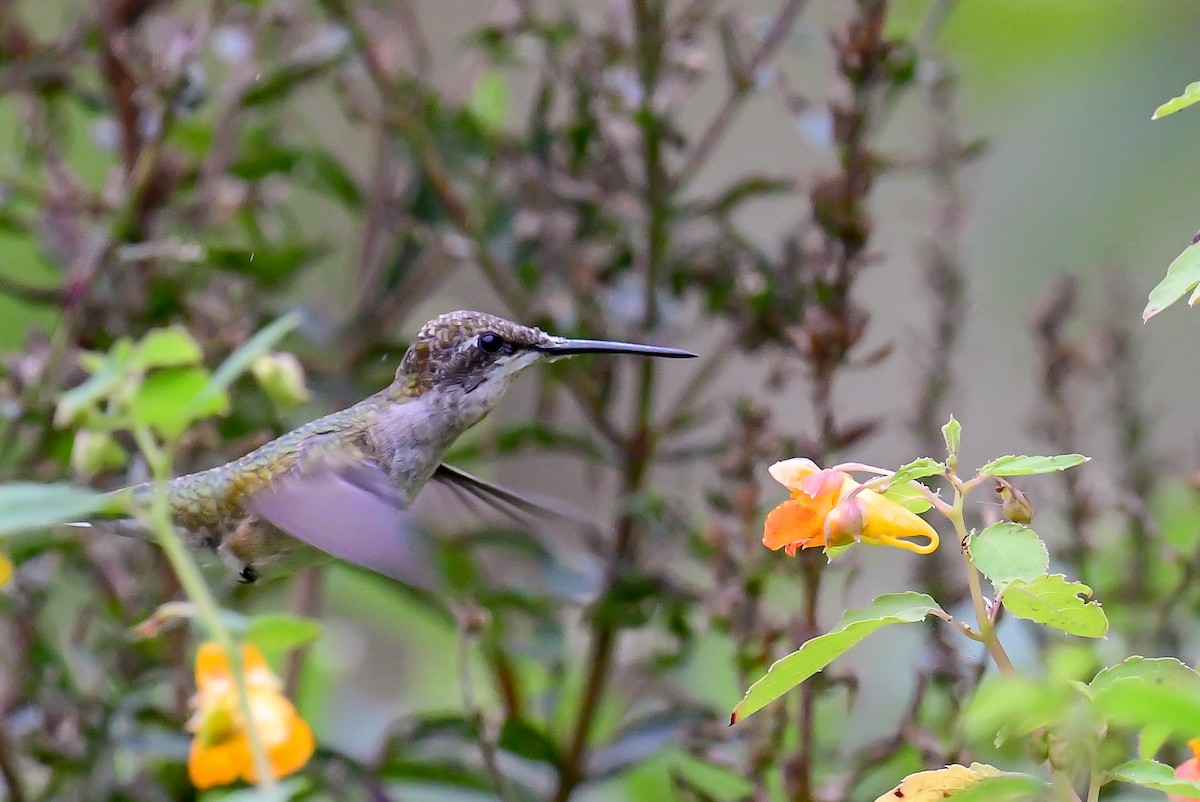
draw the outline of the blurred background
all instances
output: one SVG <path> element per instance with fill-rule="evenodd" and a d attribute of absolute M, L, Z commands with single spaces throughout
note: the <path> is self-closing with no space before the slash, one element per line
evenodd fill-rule
<path fill-rule="evenodd" d="M 602 516 L 607 539 L 579 576 L 518 531 L 493 564 L 483 541 L 446 561 L 455 598 L 427 599 L 340 565 L 247 591 L 210 572 L 231 608 L 293 610 L 322 620 L 325 634 L 307 653 L 278 664 L 321 745 L 304 794 L 334 799 L 871 799 L 911 770 L 987 752 L 946 727 L 979 654 L 934 632 L 882 634 L 775 712 L 727 729 L 727 713 L 769 663 L 878 593 L 917 586 L 951 608 L 963 600 L 952 541 L 938 559 L 862 548 L 826 568 L 820 554 L 792 560 L 760 547 L 762 514 L 785 496 L 765 468 L 790 455 L 893 467 L 940 448 L 938 429 L 952 412 L 964 425 L 964 466 L 1002 454 L 1078 451 L 1096 457 L 1075 479 L 1044 478 L 1027 489 L 1058 566 L 1092 584 L 1115 622 L 1110 640 L 1080 655 L 1007 622 L 1002 631 L 1017 662 L 1060 648 L 1082 667 L 1139 650 L 1195 659 L 1196 640 L 1172 613 L 1196 608 L 1183 566 L 1195 543 L 1191 478 L 1200 470 L 1195 371 L 1179 369 L 1196 323 L 1182 307 L 1140 324 L 1145 295 L 1195 233 L 1196 118 L 1186 112 L 1152 124 L 1151 111 L 1200 75 L 1193 44 L 1200 6 L 1187 0 L 812 0 L 808 2 L 457 0 L 211 0 L 12 1 L 0 7 L 0 411 L 0 463 L 6 479 L 64 479 L 113 488 L 145 474 L 126 441 L 98 458 L 81 431 L 53 426 L 54 399 L 86 376 L 78 355 L 177 322 L 201 340 L 210 365 L 282 311 L 302 309 L 304 324 L 283 346 L 300 358 L 309 392 L 275 397 L 251 380 L 238 385 L 230 415 L 188 433 L 176 469 L 207 468 L 385 385 L 421 322 L 460 307 L 507 315 L 560 334 L 667 343 L 701 352 L 699 364 L 586 363 L 525 376 L 500 410 L 456 447 L 452 462 L 518 489 L 561 496 Z M 19 575 L 0 601 L 9 648 L 1 657 L 5 760 L 21 767 L 28 799 L 188 799 L 182 764 L 190 647 L 182 630 L 147 643 L 128 630 L 179 591 L 153 548 L 54 532 L 11 544 Z M 536 566 L 534 583 L 505 582 L 507 560 Z"/>

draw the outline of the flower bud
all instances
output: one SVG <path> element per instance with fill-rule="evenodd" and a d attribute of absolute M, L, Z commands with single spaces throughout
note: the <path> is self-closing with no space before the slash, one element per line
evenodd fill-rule
<path fill-rule="evenodd" d="M 867 510 L 865 502 L 856 495 L 843 500 L 836 505 L 826 518 L 825 523 L 825 541 L 827 545 L 839 545 L 849 543 L 860 539 L 866 520 Z"/>
<path fill-rule="evenodd" d="M 996 491 L 1000 496 L 1002 501 L 1002 516 L 1004 520 L 1022 525 L 1029 525 L 1033 519 L 1034 511 L 1030 503 L 1023 493 L 1008 483 L 1002 483 L 997 486 Z"/>

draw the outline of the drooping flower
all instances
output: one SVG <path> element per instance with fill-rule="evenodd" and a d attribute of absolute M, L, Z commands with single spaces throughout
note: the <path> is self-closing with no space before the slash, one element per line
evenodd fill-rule
<path fill-rule="evenodd" d="M 246 724 L 240 708 L 236 684 L 225 652 L 217 643 L 207 642 L 197 652 L 195 671 L 197 691 L 191 702 L 195 712 L 186 727 L 195 734 L 188 760 L 189 777 L 195 786 L 202 789 L 232 783 L 240 778 L 252 783 L 257 781 L 258 777 Z M 298 771 L 312 755 L 315 745 L 310 727 L 298 714 L 290 701 L 280 692 L 281 684 L 271 672 L 260 652 L 253 645 L 243 646 L 243 662 L 251 717 L 273 773 L 278 778 Z"/>
<path fill-rule="evenodd" d="M 869 489 L 855 490 L 861 486 L 847 473 L 830 469 L 824 470 L 808 459 L 796 458 L 775 463 L 769 468 L 771 476 L 791 491 L 791 498 L 770 511 L 765 522 L 763 544 L 774 551 L 782 548 L 790 555 L 794 555 L 797 549 L 846 545 L 857 541 L 874 545 L 888 545 L 922 554 L 932 553 L 938 547 L 939 538 L 932 526 L 900 504 Z M 914 542 L 911 538 L 924 538 L 926 542 Z"/>
<path fill-rule="evenodd" d="M 1188 742 L 1194 756 L 1176 768 L 1175 774 L 1178 778 L 1194 782 L 1200 781 L 1200 738 L 1195 738 Z M 1167 797 L 1170 802 L 1189 802 L 1192 798 L 1169 793 Z"/>

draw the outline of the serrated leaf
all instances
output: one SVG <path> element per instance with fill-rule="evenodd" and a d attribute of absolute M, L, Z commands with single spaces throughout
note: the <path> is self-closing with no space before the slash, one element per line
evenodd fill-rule
<path fill-rule="evenodd" d="M 269 613 L 255 615 L 250 618 L 246 626 L 245 637 L 267 655 L 275 655 L 311 643 L 321 636 L 323 629 L 319 622 L 309 619 L 285 613 Z"/>
<path fill-rule="evenodd" d="M 988 463 L 981 468 L 979 474 L 987 476 L 1012 476 L 1041 474 L 1064 470 L 1087 462 L 1091 458 L 1078 454 L 1067 454 L 1047 457 L 1043 456 L 1018 456 L 1010 455 L 1001 457 Z"/>
<path fill-rule="evenodd" d="M 923 620 L 928 614 L 941 609 L 931 597 L 923 593 L 906 592 L 880 596 L 864 608 L 846 611 L 840 622 L 828 633 L 810 639 L 798 650 L 775 662 L 769 669 L 767 674 L 752 685 L 734 710 L 730 720 L 732 724 L 754 713 L 821 670 L 868 635 L 884 626 L 899 623 L 915 623 Z"/>
<path fill-rule="evenodd" d="M 1175 113 L 1200 101 L 1200 82 L 1193 82 L 1188 85 L 1182 94 L 1173 98 L 1157 107 L 1152 116 L 1152 121 Z"/>
<path fill-rule="evenodd" d="M 1088 685 L 1093 695 L 1100 693 L 1110 688 L 1118 682 L 1126 680 L 1141 680 L 1157 684 L 1179 687 L 1200 697 L 1200 673 L 1173 657 L 1149 658 L 1138 656 L 1131 656 L 1120 663 L 1103 669 L 1096 674 Z"/>
<path fill-rule="evenodd" d="M 134 421 L 151 427 L 167 438 L 176 438 L 194 421 L 213 415 L 224 414 L 228 408 L 228 399 L 225 393 L 204 394 L 212 379 L 207 370 L 199 367 L 160 369 L 147 376 L 130 402 L 129 412 Z"/>
<path fill-rule="evenodd" d="M 12 483 L 0 485 L 0 535 L 81 520 L 102 513 L 114 513 L 122 511 L 125 502 L 122 498 L 64 484 Z"/>
<path fill-rule="evenodd" d="M 1092 594 L 1091 588 L 1081 583 L 1067 581 L 1062 574 L 1042 575 L 1031 582 L 1013 580 L 1006 588 L 1002 598 L 1004 607 L 1015 616 L 1083 637 L 1103 637 L 1108 629 L 1108 621 L 1098 602 L 1086 601 Z"/>
<path fill-rule="evenodd" d="M 961 425 L 952 415 L 949 420 L 942 428 L 942 434 L 947 448 L 948 454 L 953 455 L 957 454 L 959 450 L 961 437 Z"/>
<path fill-rule="evenodd" d="M 1165 276 L 1150 292 L 1147 304 L 1141 316 L 1144 322 L 1174 303 L 1191 290 L 1200 288 L 1200 243 L 1193 243 L 1171 262 Z M 1195 306 L 1197 299 L 1194 294 L 1188 304 Z"/>
<path fill-rule="evenodd" d="M 972 536 L 969 541 L 968 550 L 977 568 L 991 581 L 997 592 L 1001 592 L 1010 581 L 1017 580 L 1032 582 L 1045 573 L 1049 565 L 1049 556 L 1046 546 L 1033 530 L 1021 525 L 1009 522 L 1001 522 L 988 527 Z"/>
<path fill-rule="evenodd" d="M 1110 771 L 1110 776 L 1117 781 L 1135 784 L 1147 788 L 1188 798 L 1200 799 L 1200 783 L 1184 780 L 1175 776 L 1175 771 L 1172 767 L 1153 760 L 1138 760 L 1124 763 L 1117 766 Z"/>
<path fill-rule="evenodd" d="M 918 489 L 912 481 L 901 484 L 891 484 L 886 491 L 879 494 L 893 501 L 900 504 L 910 511 L 919 514 L 924 512 L 932 507 L 932 503 L 922 490 Z"/>
<path fill-rule="evenodd" d="M 889 486 L 900 485 L 911 481 L 942 474 L 947 469 L 943 463 L 928 457 L 922 457 L 907 464 L 896 470 L 888 482 Z"/>
<path fill-rule="evenodd" d="M 200 363 L 203 357 L 200 345 L 187 330 L 179 326 L 152 330 L 137 345 L 133 359 L 135 365 L 142 369 L 196 365 Z"/>

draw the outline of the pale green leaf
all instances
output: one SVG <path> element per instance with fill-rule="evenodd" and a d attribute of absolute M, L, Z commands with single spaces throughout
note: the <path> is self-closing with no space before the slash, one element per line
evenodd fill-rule
<path fill-rule="evenodd" d="M 961 437 L 961 425 L 952 415 L 949 420 L 942 428 L 943 437 L 947 448 L 948 454 L 953 455 L 957 454 L 959 450 Z"/>
<path fill-rule="evenodd" d="M 1033 530 L 1021 525 L 1009 522 L 1001 522 L 988 527 L 970 537 L 968 549 L 973 560 L 978 568 L 1000 593 L 1013 579 L 1032 582 L 1045 573 L 1049 565 L 1049 556 L 1046 546 Z"/>
<path fill-rule="evenodd" d="M 1147 304 L 1142 313 L 1142 318 L 1144 322 L 1174 303 L 1191 290 L 1200 288 L 1200 243 L 1193 243 L 1188 247 L 1169 265 L 1166 275 L 1150 292 Z M 1193 295 L 1188 304 L 1195 305 L 1197 299 Z"/>
<path fill-rule="evenodd" d="M 502 130 L 507 118 L 509 103 L 507 86 L 503 75 L 494 71 L 489 71 L 480 76 L 469 99 L 468 107 L 473 117 L 485 128 L 493 132 Z"/>
<path fill-rule="evenodd" d="M 211 380 L 207 370 L 197 367 L 161 369 L 148 375 L 129 404 L 129 412 L 134 422 L 152 427 L 167 438 L 178 437 L 193 421 L 213 415 L 224 414 L 228 408 L 228 399 L 225 394 L 203 395 Z M 197 399 L 202 397 L 204 403 L 197 403 Z"/>
<path fill-rule="evenodd" d="M 249 369 L 258 357 L 271 351 L 278 342 L 301 322 L 297 313 L 290 313 L 277 319 L 259 331 L 227 357 L 217 369 L 203 391 L 191 403 L 197 410 L 205 408 L 213 404 L 215 399 L 224 399 L 226 390 L 235 380 Z M 201 417 L 197 413 L 190 410 L 193 418 Z"/>
<path fill-rule="evenodd" d="M 1106 717 L 1117 723 L 1136 728 L 1151 726 L 1165 728 L 1186 738 L 1195 737 L 1200 731 L 1200 699 L 1193 690 L 1187 687 L 1137 679 L 1128 679 L 1116 682 L 1094 694 L 1092 709 L 1099 717 Z"/>
<path fill-rule="evenodd" d="M 1143 787 L 1192 799 L 1200 799 L 1200 783 L 1177 778 L 1172 767 L 1153 760 L 1140 760 L 1123 763 L 1110 770 L 1111 777 L 1117 781 L 1135 784 Z"/>
<path fill-rule="evenodd" d="M 896 470 L 889 481 L 889 485 L 899 485 L 907 482 L 942 474 L 947 469 L 943 463 L 928 457 L 922 457 L 907 464 Z"/>
<path fill-rule="evenodd" d="M 906 482 L 902 484 L 891 484 L 881 495 L 900 504 L 910 511 L 919 514 L 924 512 L 932 507 L 932 503 L 923 491 L 913 482 Z"/>
<path fill-rule="evenodd" d="M 302 365 L 292 353 L 263 353 L 252 362 L 251 371 L 255 378 L 274 404 L 281 409 L 288 409 L 308 400 L 312 396 L 305 383 L 305 377 Z"/>
<path fill-rule="evenodd" d="M 1068 454 L 1047 457 L 1043 456 L 1018 456 L 1008 455 L 989 462 L 980 469 L 979 474 L 987 476 L 1011 476 L 1041 474 L 1064 470 L 1087 462 L 1091 458 L 1078 454 Z"/>
<path fill-rule="evenodd" d="M 54 416 L 54 426 L 61 428 L 73 423 L 87 410 L 93 407 L 120 387 L 127 379 L 126 366 L 115 360 L 107 360 L 99 371 L 77 386 L 65 392 L 60 396 Z"/>
<path fill-rule="evenodd" d="M 120 512 L 123 502 L 122 498 L 64 484 L 12 483 L 0 485 L 0 533 L 4 534 L 82 520 L 98 514 Z"/>
<path fill-rule="evenodd" d="M 185 366 L 199 364 L 203 358 L 201 347 L 192 335 L 180 325 L 150 331 L 138 344 L 134 356 L 135 365 L 142 369 Z"/>
<path fill-rule="evenodd" d="M 1182 94 L 1169 100 L 1156 108 L 1152 116 L 1152 121 L 1175 113 L 1200 101 L 1200 82 L 1193 82 L 1187 86 Z"/>
<path fill-rule="evenodd" d="M 1091 594 L 1091 588 L 1079 582 L 1068 582 L 1062 574 L 1042 575 L 1031 582 L 1012 580 L 1005 590 L 1002 599 L 1005 608 L 1015 616 L 1051 627 L 1080 637 L 1103 637 L 1108 629 L 1108 621 L 1099 604 L 1086 600 Z"/>
<path fill-rule="evenodd" d="M 941 609 L 931 597 L 923 593 L 907 592 L 880 596 L 864 608 L 846 611 L 840 622 L 828 633 L 810 639 L 797 651 L 775 662 L 764 677 L 753 684 L 733 711 L 731 723 L 751 715 L 827 666 L 831 662 L 873 632 L 884 626 L 897 623 L 914 623 L 922 620 L 931 613 Z"/>
<path fill-rule="evenodd" d="M 322 635 L 322 626 L 316 621 L 285 613 L 268 613 L 255 615 L 249 619 L 245 637 L 265 654 L 274 655 L 310 643 Z"/>
<path fill-rule="evenodd" d="M 1200 698 L 1200 673 L 1173 657 L 1149 658 L 1138 656 L 1131 656 L 1120 663 L 1103 669 L 1097 673 L 1088 685 L 1093 695 L 1105 691 L 1119 681 L 1134 679 L 1146 681 L 1155 684 L 1177 687 Z"/>

